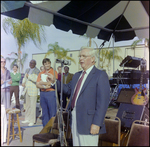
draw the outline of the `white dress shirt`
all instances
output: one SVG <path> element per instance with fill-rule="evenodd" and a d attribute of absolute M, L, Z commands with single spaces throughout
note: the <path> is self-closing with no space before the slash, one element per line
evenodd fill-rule
<path fill-rule="evenodd" d="M 75 101 L 75 105 L 76 107 L 76 102 L 78 98 L 80 92 L 87 77 L 91 71 L 93 69 L 94 65 L 92 66 L 88 69 L 87 69 L 81 84 L 79 91 L 77 95 L 77 97 Z M 84 71 L 85 70 L 83 70 L 81 75 L 80 76 L 78 80 L 80 79 Z M 76 88 L 76 87 L 75 87 L 74 92 Z M 77 86 L 77 84 L 75 85 Z M 78 83 L 78 82 L 77 81 L 77 83 Z"/>

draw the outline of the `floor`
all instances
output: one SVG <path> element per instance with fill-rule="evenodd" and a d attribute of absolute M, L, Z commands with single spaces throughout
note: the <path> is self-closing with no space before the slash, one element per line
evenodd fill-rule
<path fill-rule="evenodd" d="M 24 102 L 20 101 L 21 105 L 21 115 L 19 117 L 20 123 L 22 134 L 22 142 L 20 142 L 19 136 L 16 136 L 14 140 L 13 140 L 11 136 L 10 138 L 9 145 L 5 142 L 6 143 L 1 144 L 1 146 L 32 146 L 32 136 L 35 134 L 37 134 L 41 131 L 43 127 L 42 125 L 42 121 L 39 117 L 40 114 L 39 109 L 39 103 L 37 103 L 36 112 L 37 120 L 36 124 L 32 126 L 28 126 L 28 124 L 22 124 L 21 121 L 23 121 L 25 116 L 25 112 L 23 112 L 23 103 Z M 108 108 L 106 115 L 108 117 L 112 117 L 110 118 L 114 119 L 117 113 L 118 109 L 116 108 Z M 35 143 L 35 146 L 50 146 L 47 144 Z M 18 130 L 16 122 L 15 125 L 15 133 L 18 133 Z M 14 107 L 14 103 L 12 103 L 12 107 Z"/>

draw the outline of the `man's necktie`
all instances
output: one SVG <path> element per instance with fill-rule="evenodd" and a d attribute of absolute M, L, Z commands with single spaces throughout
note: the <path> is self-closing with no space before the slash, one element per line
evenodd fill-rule
<path fill-rule="evenodd" d="M 79 91 L 82 81 L 86 72 L 84 71 L 81 77 L 78 81 L 74 94 L 72 100 L 71 107 L 73 110 L 75 103 L 75 101 Z"/>

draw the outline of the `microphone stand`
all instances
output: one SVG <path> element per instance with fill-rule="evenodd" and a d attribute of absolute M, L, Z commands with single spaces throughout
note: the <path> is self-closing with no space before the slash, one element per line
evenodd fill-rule
<path fill-rule="evenodd" d="M 61 73 L 61 88 L 60 103 L 60 107 L 58 115 L 58 121 L 59 133 L 59 137 L 60 145 L 62 146 L 66 145 L 67 147 L 66 139 L 64 135 L 64 128 L 63 113 L 63 104 L 62 106 L 63 99 L 62 101 L 63 97 L 63 68 L 65 63 L 63 62 L 65 61 L 56 61 L 58 64 L 58 62 L 61 63 L 62 72 Z"/>
<path fill-rule="evenodd" d="M 62 72 L 61 73 L 61 90 L 60 101 L 60 105 L 58 115 L 58 121 L 59 135 L 58 139 L 59 139 L 61 147 L 62 146 L 66 145 L 67 147 L 67 143 L 64 133 L 64 129 L 65 125 L 63 119 L 63 104 L 62 106 L 63 99 L 62 101 L 63 97 L 63 69 L 64 65 L 69 65 L 69 62 L 65 60 L 57 59 L 56 58 L 56 63 L 61 63 Z"/>
<path fill-rule="evenodd" d="M 64 66 L 63 62 L 61 62 L 61 66 L 62 70 L 61 75 L 61 88 L 60 103 L 60 107 L 59 122 L 59 133 L 60 137 L 59 135 L 60 139 L 60 142 L 61 146 L 64 146 L 65 142 L 64 141 L 64 132 L 63 117 L 63 112 L 62 105 L 63 99 L 62 101 L 63 93 L 63 66 Z"/>

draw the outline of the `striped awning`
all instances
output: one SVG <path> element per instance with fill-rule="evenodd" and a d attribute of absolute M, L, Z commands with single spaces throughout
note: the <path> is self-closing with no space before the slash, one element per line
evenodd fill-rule
<path fill-rule="evenodd" d="M 49 26 L 52 24 L 58 29 L 65 31 L 73 30 L 72 31 L 74 34 L 83 35 L 86 33 L 88 37 L 95 38 L 97 35 L 97 38 L 102 40 L 109 41 L 112 34 L 115 36 L 115 42 L 120 41 L 131 40 L 136 36 L 139 38 L 149 38 L 149 1 L 41 1 L 38 3 L 34 3 L 31 1 L 1 1 L 1 14 L 21 20 L 25 18 L 29 18 L 31 22 L 47 26 Z"/>

